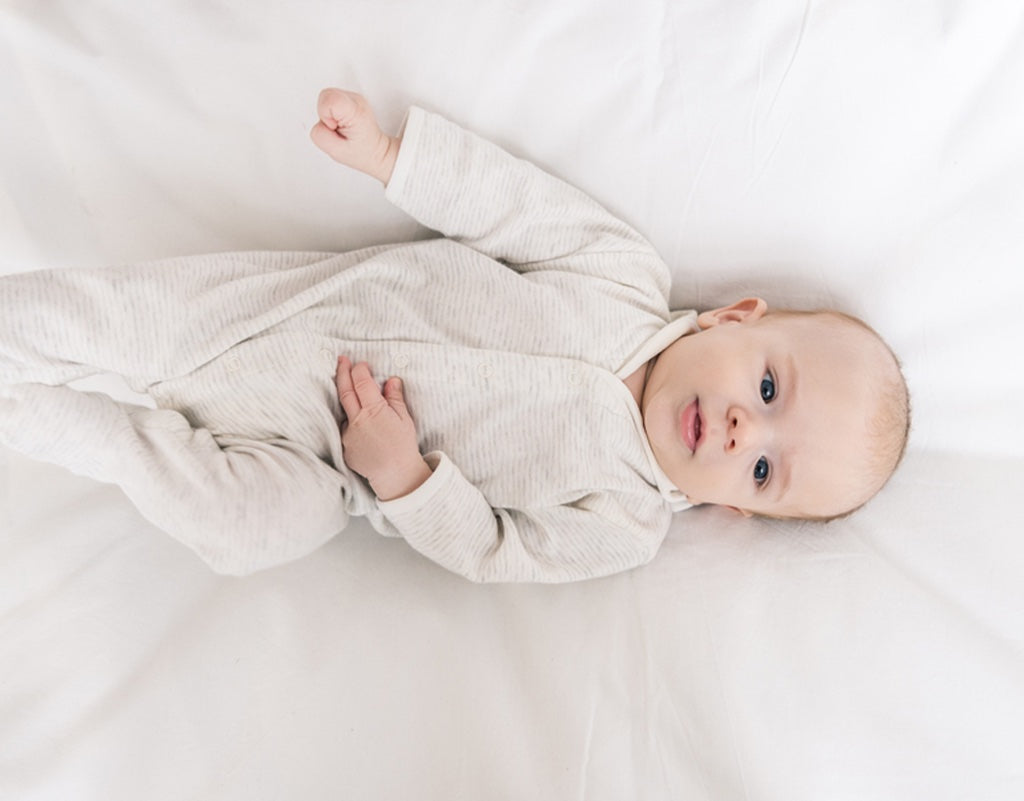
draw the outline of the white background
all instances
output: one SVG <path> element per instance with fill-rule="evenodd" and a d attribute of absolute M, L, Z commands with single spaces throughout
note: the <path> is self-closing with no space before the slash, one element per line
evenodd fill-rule
<path fill-rule="evenodd" d="M 332 164 L 307 141 L 318 89 L 332 84 L 365 92 L 384 124 L 396 128 L 411 101 L 445 114 L 586 190 L 649 237 L 674 269 L 677 306 L 705 308 L 756 292 L 777 306 L 835 306 L 867 318 L 901 354 L 914 397 L 915 422 L 908 462 L 864 512 L 829 526 L 746 521 L 712 509 L 682 513 L 655 563 L 623 576 L 562 587 L 474 587 L 358 525 L 306 560 L 243 580 L 220 579 L 140 518 L 118 491 L 0 452 L 0 799 L 785 799 L 1018 799 L 1024 796 L 1024 539 L 1016 505 L 1024 486 L 1020 304 L 1024 293 L 1024 10 L 1016 0 L 884 2 L 712 0 L 366 1 L 0 1 L 0 271 L 99 265 L 226 249 L 336 250 L 427 235 L 384 201 L 378 185 Z"/>

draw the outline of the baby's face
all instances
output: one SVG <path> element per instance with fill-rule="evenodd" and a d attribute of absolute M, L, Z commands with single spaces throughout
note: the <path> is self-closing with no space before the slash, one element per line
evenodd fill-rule
<path fill-rule="evenodd" d="M 642 400 L 643 421 L 655 455 L 664 472 L 693 502 L 729 505 L 745 512 L 777 516 L 813 517 L 840 514 L 862 503 L 872 493 L 866 425 L 874 400 L 874 386 L 885 351 L 868 333 L 827 316 L 766 315 L 763 301 L 750 300 L 700 315 L 701 332 L 678 339 L 657 358 L 648 377 Z"/>

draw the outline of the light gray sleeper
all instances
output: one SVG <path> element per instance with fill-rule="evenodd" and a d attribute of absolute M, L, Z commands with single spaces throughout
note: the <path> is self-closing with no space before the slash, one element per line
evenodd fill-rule
<path fill-rule="evenodd" d="M 96 479 L 119 484 L 146 517 L 184 543 L 220 572 L 247 573 L 306 555 L 340 531 L 351 515 L 365 515 L 380 533 L 399 537 L 442 566 L 477 581 L 568 581 L 622 571 L 650 560 L 663 540 L 673 509 L 688 505 L 654 462 L 637 406 L 622 379 L 696 325 L 693 312 L 669 313 L 669 270 L 644 239 L 580 192 L 436 115 L 412 108 L 387 198 L 445 238 L 337 254 L 278 252 L 216 254 L 111 269 L 45 271 L 0 277 L 0 443 Z M 399 374 L 433 476 L 408 496 L 383 503 L 343 463 L 333 374 L 338 354 L 368 361 L 378 378 Z M 134 406 L 63 385 L 95 372 L 116 372 L 154 399 L 157 409 Z"/>

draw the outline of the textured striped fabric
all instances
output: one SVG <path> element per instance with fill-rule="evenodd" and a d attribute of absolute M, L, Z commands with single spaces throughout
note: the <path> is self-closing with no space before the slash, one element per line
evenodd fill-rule
<path fill-rule="evenodd" d="M 653 557 L 668 527 L 673 489 L 654 464 L 636 405 L 621 379 L 694 326 L 692 313 L 673 320 L 668 309 L 669 270 L 640 236 L 576 190 L 435 115 L 412 108 L 387 198 L 446 238 L 342 254 L 264 252 L 220 254 L 93 271 L 49 271 L 0 277 L 0 442 L 122 488 L 144 515 L 224 573 L 247 573 L 303 556 L 340 531 L 351 515 L 364 515 L 383 534 L 404 537 L 414 548 L 453 571 L 478 581 L 568 581 L 629 569 Z M 379 379 L 399 374 L 433 475 L 421 488 L 398 500 L 380 502 L 344 464 L 338 431 L 341 414 L 332 381 L 339 354 L 368 361 Z M 135 407 L 63 386 L 67 381 L 100 371 L 116 372 L 154 399 L 156 409 Z"/>

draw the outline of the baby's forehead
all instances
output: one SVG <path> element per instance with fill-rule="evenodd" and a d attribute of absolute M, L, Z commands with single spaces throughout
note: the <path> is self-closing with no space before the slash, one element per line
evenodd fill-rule
<path fill-rule="evenodd" d="M 858 320 L 836 312 L 797 312 L 783 311 L 767 313 L 763 319 L 767 330 L 781 333 L 795 342 L 826 357 L 854 361 L 845 363 L 850 368 L 855 364 L 861 367 L 883 367 L 893 361 L 890 350 L 872 329 Z"/>
<path fill-rule="evenodd" d="M 826 331 L 836 334 L 847 332 L 851 334 L 858 332 L 871 332 L 866 325 L 860 323 L 854 318 L 832 311 L 806 311 L 774 310 L 766 312 L 763 318 L 764 322 L 773 325 L 794 330 L 807 331 L 811 330 Z"/>
<path fill-rule="evenodd" d="M 905 442 L 909 417 L 907 395 L 898 360 L 876 331 L 855 318 L 832 312 L 796 313 L 783 312 L 765 324 L 784 334 L 776 344 L 788 350 L 799 375 L 795 377 L 799 406 L 800 469 L 794 475 L 803 491 L 803 516 L 836 514 L 825 511 L 829 506 L 853 508 L 868 499 L 883 485 L 897 464 Z"/>
<path fill-rule="evenodd" d="M 873 494 L 879 482 L 879 474 L 875 466 L 875 446 L 870 424 L 877 401 L 876 388 L 864 382 L 838 386 L 824 378 L 820 381 L 812 379 L 804 383 L 804 388 L 812 390 L 805 395 L 797 413 L 798 423 L 783 445 L 784 459 L 791 472 L 788 516 L 825 516 L 855 507 Z"/>

